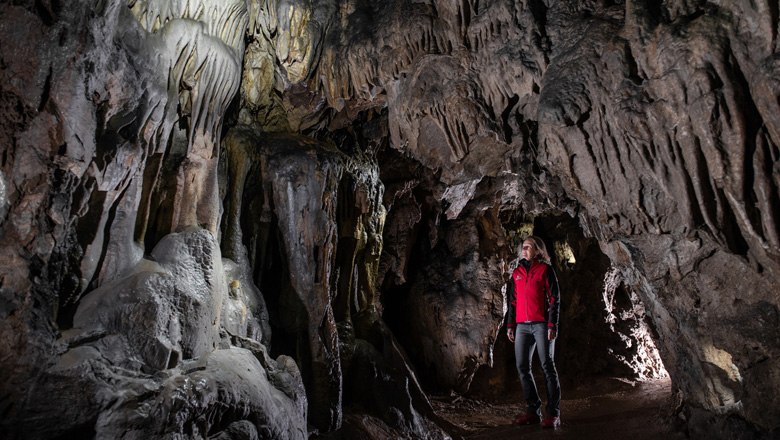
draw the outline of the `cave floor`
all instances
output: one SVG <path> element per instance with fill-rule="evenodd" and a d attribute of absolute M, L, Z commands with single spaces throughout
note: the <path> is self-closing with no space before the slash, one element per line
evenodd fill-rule
<path fill-rule="evenodd" d="M 431 399 L 437 414 L 462 429 L 463 438 L 476 440 L 525 439 L 615 439 L 646 440 L 662 438 L 666 440 L 686 439 L 685 435 L 672 427 L 672 398 L 671 383 L 669 378 L 639 383 L 635 385 L 609 378 L 591 380 L 571 390 L 564 389 L 561 403 L 562 427 L 556 430 L 542 429 L 539 425 L 529 426 L 513 426 L 510 421 L 525 406 L 518 403 L 523 397 L 519 394 L 498 400 L 480 400 L 464 397 L 446 397 Z M 540 391 L 543 392 L 544 386 L 542 381 Z"/>

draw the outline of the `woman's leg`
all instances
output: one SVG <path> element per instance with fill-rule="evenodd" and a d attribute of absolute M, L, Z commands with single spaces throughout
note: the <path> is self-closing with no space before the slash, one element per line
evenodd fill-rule
<path fill-rule="evenodd" d="M 515 356 L 517 369 L 519 374 L 523 389 L 524 397 L 528 406 L 528 414 L 534 414 L 541 415 L 541 403 L 533 376 L 531 372 L 531 365 L 533 352 L 537 344 L 535 336 L 531 330 L 531 326 L 526 324 L 518 324 L 515 333 Z"/>
<path fill-rule="evenodd" d="M 560 415 L 560 400 L 561 396 L 559 380 L 553 358 L 555 340 L 551 341 L 548 340 L 548 329 L 546 323 L 533 324 L 533 331 L 536 348 L 545 376 L 547 395 L 547 415 L 557 417 Z"/>

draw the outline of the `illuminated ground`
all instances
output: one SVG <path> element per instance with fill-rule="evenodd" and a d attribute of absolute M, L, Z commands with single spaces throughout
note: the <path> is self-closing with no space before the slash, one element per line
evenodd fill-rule
<path fill-rule="evenodd" d="M 686 439 L 683 434 L 674 430 L 672 411 L 674 405 L 669 378 L 633 385 L 612 379 L 600 379 L 579 386 L 571 391 L 564 389 L 561 407 L 563 424 L 560 430 L 543 430 L 538 426 L 513 426 L 510 422 L 521 407 L 518 402 L 522 396 L 508 396 L 516 399 L 490 402 L 460 397 L 437 398 L 433 400 L 437 413 L 464 430 L 465 439 L 497 440 L 504 439 L 615 439 L 646 440 L 662 438 L 666 440 Z"/>

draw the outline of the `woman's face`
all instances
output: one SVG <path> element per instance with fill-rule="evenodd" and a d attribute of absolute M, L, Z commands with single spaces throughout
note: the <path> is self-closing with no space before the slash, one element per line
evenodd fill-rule
<path fill-rule="evenodd" d="M 537 251 L 533 241 L 529 240 L 525 240 L 522 245 L 521 252 L 522 258 L 530 261 L 534 259 L 538 252 Z"/>

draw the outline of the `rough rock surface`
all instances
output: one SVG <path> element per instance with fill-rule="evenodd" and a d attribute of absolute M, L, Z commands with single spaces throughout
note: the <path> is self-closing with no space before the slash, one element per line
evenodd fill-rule
<path fill-rule="evenodd" d="M 205 0 L 19 1 L 3 6 L 0 16 L 0 355 L 2 429 L 25 425 L 33 435 L 164 436 L 185 432 L 193 436 L 302 437 L 310 430 L 439 437 L 441 433 L 422 389 L 467 389 L 480 365 L 490 365 L 501 318 L 501 277 L 515 250 L 509 237 L 517 217 L 568 214 L 610 260 L 577 279 L 597 283 L 608 269 L 637 300 L 633 323 L 644 314 L 664 365 L 685 403 L 682 413 L 691 436 L 770 437 L 780 430 L 780 314 L 776 288 L 780 279 L 780 21 L 776 1 L 603 0 L 531 1 Z M 399 389 L 391 401 L 371 407 L 352 388 Z M 290 425 L 268 422 L 267 402 L 283 395 Z M 573 291 L 562 315 L 574 319 L 583 299 L 602 289 L 595 286 Z M 142 411 L 168 412 L 178 404 L 186 418 L 160 418 L 138 429 Z M 536 227 L 552 243 L 568 242 L 557 231 Z M 291 357 L 269 362 L 263 351 Z M 247 365 L 251 381 L 234 365 Z M 590 244 L 576 251 L 596 255 Z M 182 404 L 176 396 L 198 396 Z"/>
<path fill-rule="evenodd" d="M 555 72 L 557 81 L 543 82 L 540 99 L 540 135 L 544 153 L 541 160 L 562 178 L 569 193 L 575 196 L 592 219 L 591 231 L 642 299 L 659 334 L 661 353 L 673 379 L 693 406 L 730 417 L 743 418 L 764 430 L 778 429 L 777 399 L 755 390 L 777 388 L 778 351 L 775 321 L 778 315 L 777 296 L 773 293 L 778 277 L 778 146 L 776 37 L 759 29 L 777 29 L 777 21 L 761 14 L 772 6 L 761 1 L 750 6 L 736 2 L 713 7 L 682 4 L 663 7 L 660 23 L 652 6 L 638 3 L 631 8 L 606 8 L 592 18 L 586 38 L 561 45 L 553 54 L 549 74 Z M 572 20 L 571 14 L 561 13 L 562 20 Z M 709 429 L 694 422 L 695 430 Z M 617 15 L 625 21 L 607 20 Z"/>
<path fill-rule="evenodd" d="M 450 222 L 443 222 L 438 231 L 430 231 L 429 234 L 442 235 L 438 241 L 424 241 L 414 252 L 418 254 L 414 262 L 418 267 L 411 269 L 409 290 L 400 298 L 387 298 L 388 303 L 394 302 L 393 310 L 387 312 L 387 319 L 397 323 L 393 327 L 406 347 L 420 374 L 432 388 L 442 390 L 455 390 L 462 393 L 468 390 L 473 376 L 479 366 L 492 363 L 492 347 L 505 312 L 505 300 L 502 294 L 504 282 L 500 257 L 496 255 L 483 255 L 484 250 L 494 250 L 502 236 L 496 237 L 491 233 L 502 230 L 494 212 L 470 213 Z"/>
<path fill-rule="evenodd" d="M 445 435 L 425 417 L 431 415 L 431 409 L 412 371 L 389 331 L 379 331 L 385 327 L 380 316 L 376 280 L 381 249 L 385 210 L 381 203 L 383 187 L 379 181 L 375 163 L 366 157 L 350 157 L 331 145 L 300 136 L 262 133 L 246 125 L 231 128 L 224 141 L 226 161 L 224 172 L 225 214 L 223 246 L 248 264 L 252 279 L 265 292 L 273 335 L 271 350 L 293 356 L 301 365 L 309 406 L 309 423 L 319 431 L 326 432 L 341 428 L 345 409 L 357 406 L 384 421 L 390 430 L 415 437 L 440 437 Z M 377 395 L 386 393 L 393 390 L 382 402 L 374 401 Z M 365 394 L 366 387 L 375 388 L 375 393 Z"/>
<path fill-rule="evenodd" d="M 238 336 L 232 347 L 227 335 L 222 338 L 219 331 L 223 300 L 227 287 L 217 242 L 207 230 L 193 230 L 164 237 L 151 254 L 157 261 L 143 260 L 129 273 L 92 291 L 83 298 L 75 315 L 73 328 L 65 331 L 54 344 L 55 356 L 26 391 L 28 398 L 9 407 L 15 424 L 3 426 L 13 438 L 46 438 L 87 435 L 97 438 L 164 438 L 186 435 L 201 438 L 222 433 L 232 424 L 246 422 L 263 438 L 306 438 L 306 397 L 298 367 L 289 357 L 269 358 L 263 346 Z"/>

